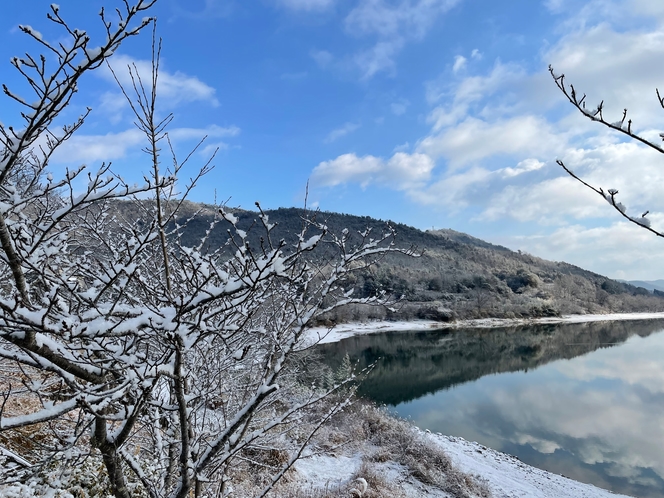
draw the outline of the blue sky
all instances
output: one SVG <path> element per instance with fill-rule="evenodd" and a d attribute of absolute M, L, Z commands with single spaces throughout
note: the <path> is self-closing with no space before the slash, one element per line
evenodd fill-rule
<path fill-rule="evenodd" d="M 326 210 L 391 219 L 424 229 L 447 227 L 549 259 L 562 260 L 617 278 L 664 279 L 663 241 L 621 221 L 605 202 L 566 176 L 554 162 L 558 158 L 597 186 L 617 189 L 632 215 L 650 209 L 653 226 L 664 229 L 664 170 L 657 155 L 587 120 L 563 100 L 546 70 L 551 63 L 595 103 L 603 99 L 608 113 L 619 118 L 624 106 L 629 108 L 636 130 L 656 138 L 663 114 L 653 90 L 664 81 L 664 4 L 658 0 L 586 1 L 386 0 L 159 0 L 151 13 L 158 18 L 158 33 L 163 39 L 161 112 L 175 114 L 170 133 L 180 156 L 202 136 L 209 135 L 204 147 L 194 155 L 188 177 L 215 147 L 221 148 L 214 161 L 216 167 L 193 194 L 193 201 L 229 200 L 229 205 L 251 208 L 257 199 L 266 207 L 303 206 L 305 187 L 309 180 L 309 203 Z M 107 70 L 102 69 L 84 79 L 65 119 L 72 120 L 87 105 L 94 109 L 86 124 L 51 163 L 55 174 L 70 166 L 112 160 L 116 172 L 138 181 L 149 166 L 132 118 Z M 28 23 L 52 41 L 64 36 L 45 19 L 50 2 L 32 0 L 28 10 L 25 2 L 6 2 L 0 21 L 1 80 L 20 92 L 26 90 L 7 61 L 14 55 L 39 52 L 39 47 L 16 27 Z M 78 28 L 99 36 L 98 7 L 116 8 L 120 1 L 60 0 L 61 14 Z M 124 81 L 128 62 L 146 68 L 150 53 L 150 32 L 126 41 L 111 63 Z M 5 99 L 0 106 L 0 121 L 20 125 L 16 107 Z"/>

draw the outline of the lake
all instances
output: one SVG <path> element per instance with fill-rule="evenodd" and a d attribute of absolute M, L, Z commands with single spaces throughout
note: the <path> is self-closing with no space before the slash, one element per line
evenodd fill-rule
<path fill-rule="evenodd" d="M 396 332 L 352 337 L 337 343 L 318 346 L 327 364 L 337 369 L 346 353 L 362 368 L 373 363 L 375 367 L 359 388 L 359 394 L 387 406 L 398 415 L 409 419 L 420 428 L 465 438 L 518 457 L 527 464 L 620 493 L 641 497 L 664 497 L 664 320 L 544 325 L 495 329 L 447 330 L 420 332 Z"/>

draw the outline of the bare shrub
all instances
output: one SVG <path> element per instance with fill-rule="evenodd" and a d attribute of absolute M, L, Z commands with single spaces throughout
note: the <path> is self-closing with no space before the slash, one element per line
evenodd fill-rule
<path fill-rule="evenodd" d="M 88 113 L 58 131 L 54 123 L 75 94 L 80 77 L 107 61 L 123 41 L 152 23 L 148 16 L 137 21 L 157 0 L 123 1 L 111 20 L 102 8 L 100 16 L 107 36 L 103 45 L 93 49 L 87 32 L 71 28 L 53 3 L 49 17 L 70 40 L 50 42 L 28 26 L 21 27 L 50 57 L 26 55 L 11 61 L 35 95 L 23 97 L 4 86 L 4 93 L 23 107 L 17 126 L 0 126 L 0 270 L 5 277 L 0 287 L 0 356 L 13 370 L 0 399 L 0 434 L 15 448 L 30 440 L 30 461 L 21 468 L 0 468 L 0 482 L 7 485 L 44 484 L 59 471 L 63 488 L 80 481 L 73 470 L 102 462 L 110 492 L 118 498 L 138 496 L 182 498 L 210 494 L 230 496 L 235 480 L 254 482 L 252 493 L 264 497 L 286 474 L 324 423 L 350 402 L 347 379 L 324 389 L 303 389 L 297 381 L 302 349 L 308 347 L 306 329 L 343 305 L 384 303 L 382 295 L 355 297 L 344 283 L 351 273 L 369 269 L 380 255 L 396 250 L 393 230 L 330 233 L 319 213 L 304 212 L 291 242 L 274 237 L 274 225 L 258 204 L 251 230 L 242 230 L 232 209 L 217 205 L 205 233 L 191 246 L 182 242 L 187 224 L 198 221 L 185 199 L 210 169 L 212 157 L 186 183 L 177 181 L 191 155 L 180 161 L 173 151 L 167 167 L 161 161 L 162 148 L 170 143 L 167 129 L 172 117 L 158 118 L 156 107 L 161 43 L 153 33 L 151 75 L 139 75 L 135 66 L 128 68 L 133 86 L 122 90 L 146 139 L 149 163 L 144 185 L 129 185 L 104 163 L 95 173 L 82 166 L 57 179 L 47 170 L 51 155 L 82 126 Z M 224 244 L 210 244 L 209 235 L 222 223 L 230 228 Z M 327 259 L 322 262 L 310 256 L 320 246 L 325 244 Z M 323 402 L 326 410 L 314 409 Z"/>

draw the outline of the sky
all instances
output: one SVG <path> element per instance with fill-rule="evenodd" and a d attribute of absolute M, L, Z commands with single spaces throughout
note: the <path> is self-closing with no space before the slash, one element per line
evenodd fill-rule
<path fill-rule="evenodd" d="M 394 221 L 424 229 L 449 228 L 548 259 L 567 262 L 617 279 L 664 279 L 664 240 L 626 222 L 601 198 L 571 178 L 555 163 L 559 158 L 593 186 L 616 189 L 632 217 L 647 211 L 654 228 L 664 229 L 663 157 L 584 117 L 565 100 L 548 72 L 549 63 L 595 105 L 603 100 L 608 121 L 618 120 L 627 107 L 635 130 L 657 141 L 664 115 L 654 91 L 664 80 L 664 3 L 659 0 L 316 0 L 159 0 L 148 14 L 158 18 L 157 33 L 163 40 L 158 105 L 162 116 L 174 113 L 169 132 L 177 154 L 182 160 L 203 136 L 208 136 L 183 169 L 183 183 L 218 149 L 212 170 L 191 194 L 192 200 L 252 209 L 257 200 L 266 208 L 307 206 Z M 85 124 L 51 161 L 54 176 L 84 163 L 95 170 L 104 161 L 112 161 L 112 170 L 130 181 L 140 181 L 149 168 L 148 156 L 140 151 L 146 145 L 133 124 L 133 117 L 108 69 L 103 67 L 82 79 L 78 93 L 61 119 L 71 123 L 87 106 L 93 109 Z M 0 80 L 28 99 L 29 90 L 9 62 L 12 55 L 40 54 L 40 46 L 17 28 L 28 23 L 51 41 L 64 41 L 65 33 L 46 19 L 50 1 L 4 2 L 0 19 Z M 60 0 L 60 14 L 73 25 L 103 42 L 98 11 L 103 4 L 109 12 L 123 4 L 118 0 Z M 121 82 L 129 82 L 127 66 L 134 63 L 143 75 L 149 70 L 151 36 L 148 30 L 126 41 L 110 61 Z M 19 108 L 4 97 L 0 104 L 0 122 L 20 126 Z M 165 164 L 172 162 L 163 150 Z"/>

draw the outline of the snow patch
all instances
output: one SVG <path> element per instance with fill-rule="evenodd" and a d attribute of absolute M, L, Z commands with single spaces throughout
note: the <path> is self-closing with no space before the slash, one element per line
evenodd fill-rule
<path fill-rule="evenodd" d="M 494 328 L 527 325 L 565 323 L 583 323 L 603 321 L 620 321 L 664 319 L 664 312 L 652 312 L 650 313 L 621 313 L 605 314 L 565 315 L 561 317 L 549 317 L 530 319 L 506 319 L 494 318 L 461 320 L 449 323 L 429 320 L 399 321 L 392 322 L 384 321 L 339 324 L 332 328 L 322 327 L 314 327 L 307 330 L 305 343 L 309 344 L 318 343 L 322 344 L 336 342 L 353 336 L 395 331 L 414 331 L 464 328 Z"/>
<path fill-rule="evenodd" d="M 626 495 L 619 495 L 592 485 L 586 484 L 524 464 L 516 457 L 496 451 L 474 442 L 470 442 L 458 437 L 430 434 L 426 435 L 443 449 L 462 472 L 474 475 L 478 475 L 485 479 L 495 498 L 531 497 L 546 498 L 626 498 Z"/>
<path fill-rule="evenodd" d="M 305 488 L 309 485 L 315 488 L 324 488 L 329 485 L 330 487 L 346 483 L 360 467 L 362 460 L 360 453 L 352 456 L 341 456 L 321 455 L 313 455 L 300 459 L 295 462 L 294 467 L 301 477 L 302 488 Z"/>

